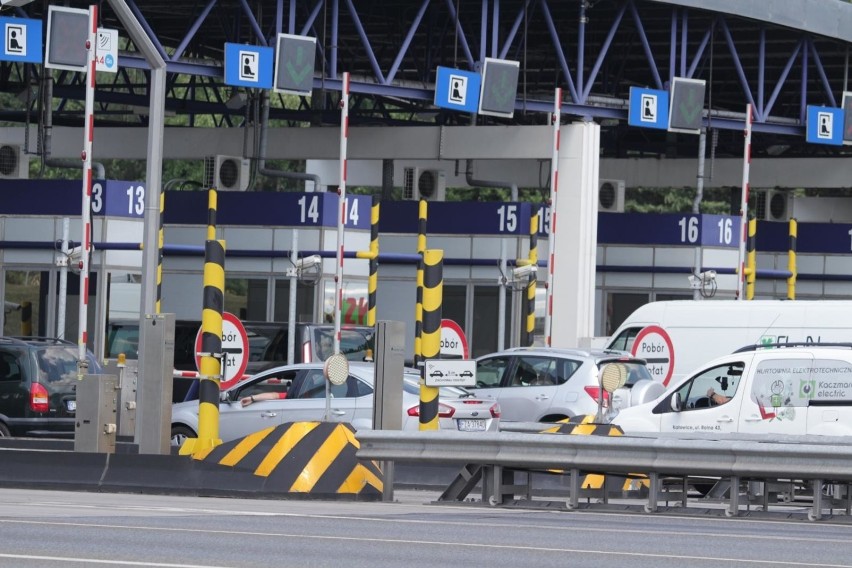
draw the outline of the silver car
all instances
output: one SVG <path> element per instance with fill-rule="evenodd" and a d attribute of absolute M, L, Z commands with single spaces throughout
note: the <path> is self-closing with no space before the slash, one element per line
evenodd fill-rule
<path fill-rule="evenodd" d="M 470 389 L 479 398 L 494 400 L 500 404 L 502 421 L 551 422 L 578 415 L 597 414 L 600 402 L 606 411 L 617 410 L 652 400 L 664 392 L 663 384 L 653 379 L 643 360 L 621 351 L 542 348 L 531 347 L 510 349 L 477 358 L 476 388 Z M 605 365 L 612 362 L 622 363 L 627 375 L 626 384 L 611 395 L 601 388 L 599 376 Z"/>
<path fill-rule="evenodd" d="M 286 422 L 319 421 L 324 420 L 326 409 L 326 380 L 323 375 L 323 363 L 317 362 L 273 368 L 253 376 L 222 392 L 219 408 L 219 437 L 225 442 Z M 374 371 L 373 363 L 353 363 L 349 367 L 350 374 L 346 382 L 340 385 L 330 385 L 330 421 L 351 423 L 356 429 L 372 428 Z M 500 405 L 489 399 L 478 399 L 464 389 L 452 387 L 441 387 L 439 395 L 439 428 L 466 431 L 495 431 L 499 429 Z M 181 445 L 185 439 L 197 437 L 199 401 L 195 400 L 172 404 L 172 445 Z M 402 407 L 402 429 L 413 430 L 419 429 L 419 374 L 407 370 L 403 380 Z M 279 398 L 260 400 L 244 407 L 239 400 L 262 393 L 277 393 Z"/>

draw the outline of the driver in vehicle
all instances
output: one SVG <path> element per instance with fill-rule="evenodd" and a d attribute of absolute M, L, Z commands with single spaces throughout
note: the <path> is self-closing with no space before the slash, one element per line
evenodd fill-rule
<path fill-rule="evenodd" d="M 712 386 L 707 392 L 707 396 L 711 401 L 717 405 L 721 405 L 730 401 L 731 397 L 718 393 L 717 394 Z"/>

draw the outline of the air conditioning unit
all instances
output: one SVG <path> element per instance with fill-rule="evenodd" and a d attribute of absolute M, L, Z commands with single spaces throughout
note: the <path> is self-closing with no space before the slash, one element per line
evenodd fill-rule
<path fill-rule="evenodd" d="M 788 192 L 771 189 L 758 189 L 751 192 L 751 202 L 749 205 L 758 220 L 785 222 L 789 221 L 790 217 L 790 195 Z"/>
<path fill-rule="evenodd" d="M 0 143 L 0 179 L 27 179 L 29 176 L 29 157 L 23 150 L 21 146 L 13 144 L 4 144 Z"/>
<path fill-rule="evenodd" d="M 599 179 L 598 208 L 598 212 L 624 212 L 625 188 L 625 181 L 621 180 Z"/>
<path fill-rule="evenodd" d="M 410 200 L 445 201 L 446 197 L 446 174 L 443 170 L 412 168 L 404 168 L 403 199 Z"/>
<path fill-rule="evenodd" d="M 250 176 L 250 160 L 246 158 L 218 155 L 205 157 L 204 185 L 208 188 L 213 188 L 222 191 L 245 191 L 248 187 Z"/>

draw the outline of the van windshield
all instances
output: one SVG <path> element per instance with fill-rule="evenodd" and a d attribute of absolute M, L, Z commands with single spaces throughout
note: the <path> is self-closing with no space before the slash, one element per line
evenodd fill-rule
<path fill-rule="evenodd" d="M 624 330 L 612 339 L 611 342 L 607 345 L 606 349 L 611 349 L 632 352 L 633 345 L 638 334 L 642 329 L 641 327 L 632 327 Z"/>

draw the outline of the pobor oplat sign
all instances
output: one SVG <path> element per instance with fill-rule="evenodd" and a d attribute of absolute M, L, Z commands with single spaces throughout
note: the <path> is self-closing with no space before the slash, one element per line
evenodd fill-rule
<path fill-rule="evenodd" d="M 653 324 L 642 329 L 635 338 L 632 350 L 632 355 L 646 360 L 646 365 L 651 375 L 665 386 L 667 386 L 673 374 L 675 361 L 675 354 L 671 339 L 664 329 Z"/>
<path fill-rule="evenodd" d="M 222 377 L 220 381 L 220 389 L 224 390 L 237 383 L 245 372 L 248 360 L 248 340 L 246 331 L 241 321 L 233 313 L 223 312 L 222 317 Z M 201 350 L 202 329 L 199 328 L 196 338 L 195 346 L 196 352 L 196 366 L 200 371 L 201 359 L 199 354 Z"/>

